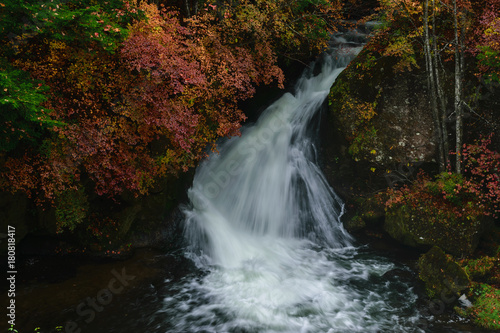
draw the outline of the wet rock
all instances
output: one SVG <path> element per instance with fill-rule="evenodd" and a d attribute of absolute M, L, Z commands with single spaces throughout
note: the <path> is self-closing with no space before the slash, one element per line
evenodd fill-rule
<path fill-rule="evenodd" d="M 425 282 L 426 291 L 429 297 L 434 298 L 438 298 L 450 300 L 452 299 L 457 300 L 468 287 L 471 282 L 467 274 L 461 266 L 453 260 L 450 256 L 446 255 L 444 251 L 435 245 L 430 251 L 420 257 L 418 261 L 419 275 L 420 279 Z"/>
<path fill-rule="evenodd" d="M 373 196 L 366 198 L 360 198 L 356 199 L 356 206 L 359 207 L 356 211 L 354 215 L 348 213 L 344 221 L 344 226 L 348 232 L 356 232 L 361 230 L 369 226 L 377 226 L 382 224 L 385 215 L 384 206 L 382 202 L 377 197 Z"/>
<path fill-rule="evenodd" d="M 414 277 L 414 276 L 413 272 L 409 270 L 405 270 L 397 268 L 396 268 L 386 272 L 383 276 L 383 278 L 391 280 L 392 280 L 413 281 Z"/>
<path fill-rule="evenodd" d="M 405 205 L 402 205 L 389 209 L 387 212 L 384 224 L 384 228 L 389 235 L 398 241 L 409 246 L 422 249 L 428 249 L 433 246 L 437 246 L 454 255 L 461 256 L 472 254 L 477 247 L 481 237 L 484 233 L 491 226 L 491 222 L 489 218 L 482 216 L 474 216 L 467 218 L 457 218 L 453 220 L 442 220 L 437 223 L 426 217 L 425 213 L 417 208 L 411 208 Z"/>

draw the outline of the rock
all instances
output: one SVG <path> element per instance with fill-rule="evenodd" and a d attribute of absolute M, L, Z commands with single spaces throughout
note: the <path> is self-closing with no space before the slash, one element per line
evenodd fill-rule
<path fill-rule="evenodd" d="M 344 226 L 347 231 L 351 233 L 353 233 L 360 230 L 365 228 L 366 224 L 362 217 L 358 215 L 356 215 L 351 218 L 347 219 L 347 220 L 348 221 L 344 222 Z"/>
<path fill-rule="evenodd" d="M 443 250 L 436 246 L 434 246 L 430 251 L 420 257 L 418 261 L 419 275 L 420 279 L 425 282 L 426 291 L 429 297 L 434 298 L 439 298 L 449 300 L 454 298 L 456 301 L 469 286 L 471 282 L 468 276 L 462 267 L 445 254 Z"/>
<path fill-rule="evenodd" d="M 124 209 L 117 214 L 115 218 L 118 222 L 119 228 L 118 235 L 122 240 L 129 231 L 134 221 L 137 217 L 138 213 L 140 212 L 142 208 L 140 202 L 136 204 L 128 207 Z"/>
<path fill-rule="evenodd" d="M 500 286 L 500 256 L 497 257 L 483 256 L 476 259 L 468 259 L 461 261 L 462 266 L 472 280 L 479 282 L 485 282 L 494 285 Z"/>
<path fill-rule="evenodd" d="M 467 317 L 477 326 L 487 330 L 500 330 L 500 289 L 494 287 L 483 283 L 473 283 L 469 291 L 468 296 L 474 301 L 466 304 L 466 308 L 454 307 L 455 310 L 460 316 Z"/>
<path fill-rule="evenodd" d="M 383 278 L 388 279 L 402 281 L 412 281 L 414 280 L 414 276 L 413 272 L 409 270 L 405 270 L 397 268 L 396 268 L 384 273 Z"/>
<path fill-rule="evenodd" d="M 329 98 L 329 117 L 334 119 L 335 127 L 349 143 L 348 152 L 358 161 L 367 161 L 388 169 L 401 163 L 416 162 L 432 162 L 436 153 L 434 127 L 426 86 L 425 76 L 420 72 L 416 71 L 411 74 L 405 73 L 394 73 L 392 68 L 394 61 L 389 58 L 374 60 L 370 50 L 365 49 L 358 56 L 339 76 L 331 90 Z"/>
<path fill-rule="evenodd" d="M 457 256 L 464 256 L 472 254 L 477 247 L 481 237 L 491 224 L 491 222 L 488 218 L 481 216 L 470 217 L 470 219 L 462 218 L 457 218 L 451 221 L 443 220 L 433 224 L 424 212 L 402 205 L 388 209 L 384 224 L 384 229 L 391 237 L 404 244 L 413 247 L 427 250 L 433 246 L 438 246 L 447 252 Z"/>
<path fill-rule="evenodd" d="M 385 212 L 383 208 L 376 207 L 368 200 L 360 202 L 359 197 L 368 198 L 386 187 L 401 184 L 415 177 L 417 173 L 417 167 L 435 169 L 435 144 L 434 125 L 426 91 L 425 75 L 418 71 L 395 73 L 393 69 L 394 60 L 389 57 L 375 57 L 368 48 L 363 50 L 339 76 L 330 91 L 326 119 L 322 125 L 322 156 L 325 176 L 336 192 L 346 203 L 347 211 L 344 221 L 346 229 L 353 233 L 371 226 L 377 227 L 382 223 Z M 415 243 L 410 240 L 404 243 Z"/>
<path fill-rule="evenodd" d="M 356 232 L 361 230 L 368 226 L 377 226 L 381 224 L 385 216 L 384 205 L 376 196 L 365 198 L 358 198 L 355 203 L 355 206 L 358 207 L 354 216 L 353 217 L 350 213 L 346 214 L 346 218 L 344 224 L 344 226 L 348 232 Z"/>

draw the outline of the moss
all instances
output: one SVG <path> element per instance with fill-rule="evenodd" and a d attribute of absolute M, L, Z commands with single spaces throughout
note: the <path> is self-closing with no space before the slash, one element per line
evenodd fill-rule
<path fill-rule="evenodd" d="M 355 232 L 360 230 L 366 227 L 366 224 L 362 217 L 358 215 L 355 215 L 347 221 L 344 225 L 348 232 Z"/>
<path fill-rule="evenodd" d="M 384 228 L 390 236 L 404 244 L 410 246 L 415 247 L 419 247 L 419 240 L 424 239 L 414 232 L 413 227 L 414 223 L 413 222 L 414 218 L 408 212 L 408 207 L 403 205 L 396 209 L 392 209 L 387 212 L 384 224 Z"/>
<path fill-rule="evenodd" d="M 367 222 L 377 222 L 384 218 L 385 214 L 385 204 L 379 196 L 375 195 L 368 198 L 361 203 L 360 208 L 361 206 L 362 218 Z"/>
<path fill-rule="evenodd" d="M 466 309 L 455 308 L 456 312 L 462 316 L 470 318 L 476 325 L 486 329 L 493 329 L 497 330 L 500 329 L 500 289 L 495 288 L 486 284 L 481 284 L 475 283 L 470 289 L 468 294 L 469 298 L 473 300 L 472 306 Z"/>
<path fill-rule="evenodd" d="M 382 166 L 391 167 L 400 163 L 410 161 L 424 161 L 431 162 L 435 154 L 435 147 L 433 143 L 433 120 L 429 113 L 423 112 L 421 106 L 428 101 L 428 96 L 425 92 L 425 83 L 424 76 L 410 75 L 406 72 L 396 74 L 393 70 L 396 63 L 395 58 L 382 56 L 377 49 L 368 45 L 360 53 L 338 77 L 329 94 L 329 104 L 330 116 L 336 119 L 336 128 L 349 144 L 348 151 L 355 161 L 367 161 Z"/>
<path fill-rule="evenodd" d="M 478 326 L 488 329 L 500 329 L 500 256 L 483 256 L 472 259 L 464 259 L 459 262 L 473 281 L 467 293 L 468 298 L 472 301 L 472 306 L 465 309 L 459 308 L 455 308 L 457 313 L 472 320 Z"/>
<path fill-rule="evenodd" d="M 488 278 L 490 276 L 494 273 L 496 264 L 499 259 L 485 256 L 478 259 L 468 260 L 464 268 L 471 278 L 475 280 Z"/>
<path fill-rule="evenodd" d="M 446 255 L 443 250 L 436 246 L 428 252 L 420 257 L 418 261 L 419 273 L 419 277 L 425 283 L 426 291 L 429 297 L 433 298 L 438 296 L 447 298 L 456 297 L 458 298 L 461 294 L 470 284 L 470 280 L 467 274 L 463 268 L 449 256 Z"/>
<path fill-rule="evenodd" d="M 486 217 L 480 216 L 469 216 L 460 218 L 455 216 L 443 216 L 439 219 L 431 212 L 426 211 L 426 207 L 423 206 L 415 208 L 403 204 L 399 204 L 392 207 L 387 210 L 384 228 L 390 236 L 406 245 L 423 249 L 427 249 L 433 246 L 439 246 L 447 252 L 458 256 L 471 255 L 477 247 L 488 222 Z"/>

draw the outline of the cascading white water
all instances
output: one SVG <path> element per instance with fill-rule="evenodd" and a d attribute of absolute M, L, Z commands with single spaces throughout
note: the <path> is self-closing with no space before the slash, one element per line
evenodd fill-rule
<path fill-rule="evenodd" d="M 222 146 L 218 155 L 213 154 L 196 172 L 193 185 L 188 194 L 194 207 L 187 212 L 188 220 L 187 232 L 191 244 L 200 245 L 212 264 L 228 267 L 238 266 L 244 261 L 260 256 L 265 249 L 262 245 L 266 240 L 271 242 L 304 239 L 327 244 L 331 247 L 349 246 L 349 236 L 344 230 L 339 220 L 342 204 L 327 183 L 314 161 L 314 146 L 307 129 L 329 92 L 331 86 L 342 69 L 358 52 L 360 48 L 349 48 L 337 53 L 337 57 L 328 57 L 319 76 L 303 77 L 298 83 L 295 96 L 289 93 L 285 94 L 265 111 L 255 126 L 246 128 L 241 138 L 234 138 Z"/>
<path fill-rule="evenodd" d="M 394 267 L 392 263 L 365 253 L 352 245 L 352 239 L 341 225 L 342 203 L 329 186 L 315 162 L 315 150 L 311 135 L 311 123 L 324 101 L 337 76 L 359 51 L 361 47 L 339 47 L 324 60 L 320 74 L 314 76 L 310 73 L 299 79 L 294 94 L 286 93 L 266 110 L 255 125 L 244 128 L 242 137 L 233 138 L 222 144 L 218 155 L 214 154 L 197 169 L 193 185 L 188 192 L 192 204 L 185 209 L 186 219 L 186 236 L 190 246 L 188 255 L 204 273 L 200 276 L 188 276 L 165 300 L 164 312 L 169 319 L 169 332 L 409 332 L 418 331 L 414 323 L 418 318 L 411 305 L 416 297 L 406 285 L 402 292 L 398 281 L 382 280 L 382 275 Z"/>

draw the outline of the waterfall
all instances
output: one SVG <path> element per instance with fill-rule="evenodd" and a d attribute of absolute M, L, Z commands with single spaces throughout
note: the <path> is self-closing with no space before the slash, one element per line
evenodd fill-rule
<path fill-rule="evenodd" d="M 325 100 L 331 86 L 346 64 L 359 52 L 360 48 L 345 48 L 324 60 L 321 72 L 316 76 L 304 76 L 297 83 L 295 95 L 287 93 L 267 108 L 254 126 L 246 127 L 241 138 L 233 138 L 221 146 L 219 154 L 214 154 L 197 169 L 193 185 L 188 194 L 193 206 L 187 212 L 187 231 L 189 242 L 201 247 L 212 263 L 226 267 L 232 267 L 262 254 L 262 240 L 272 241 L 306 239 L 336 248 L 349 245 L 350 237 L 344 230 L 339 218 L 342 210 L 342 203 L 329 186 L 315 162 L 315 147 L 310 134 L 311 121 Z"/>
<path fill-rule="evenodd" d="M 317 125 L 314 121 L 336 78 L 362 48 L 341 44 L 324 56 L 320 71 L 308 70 L 297 83 L 293 93 L 286 93 L 266 109 L 255 124 L 244 128 L 241 137 L 231 138 L 220 145 L 218 154 L 214 153 L 197 168 L 192 187 L 189 191 L 190 204 L 185 209 L 185 233 L 189 246 L 186 255 L 196 263 L 200 273 L 188 276 L 171 290 L 169 296 L 165 298 L 162 312 L 168 320 L 168 332 L 412 332 L 418 318 L 413 306 L 416 297 L 408 286 L 397 280 L 383 280 L 382 275 L 393 268 L 394 264 L 353 245 L 353 239 L 344 229 L 340 220 L 344 205 L 328 184 L 316 163 L 315 132 Z"/>

